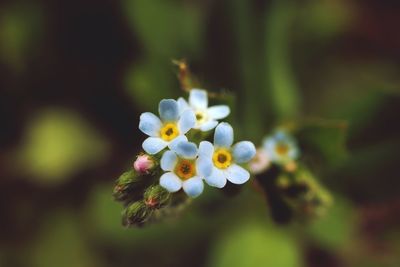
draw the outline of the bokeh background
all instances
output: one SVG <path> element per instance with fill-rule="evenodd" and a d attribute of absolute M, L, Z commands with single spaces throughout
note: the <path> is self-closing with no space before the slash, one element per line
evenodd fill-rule
<path fill-rule="evenodd" d="M 226 267 L 256 266 L 291 267 L 313 266 L 390 267 L 400 266 L 400 130 L 399 126 L 400 104 L 400 5 L 398 1 L 348 0 L 114 0 L 81 1 L 73 0 L 2 0 L 0 7 L 0 266 L 11 267 L 195 266 Z M 347 131 L 338 136 L 334 129 L 321 140 L 330 149 L 329 160 L 312 166 L 320 180 L 333 194 L 335 201 L 324 218 L 308 223 L 295 223 L 281 227 L 271 221 L 264 197 L 247 184 L 239 194 L 230 197 L 209 188 L 181 217 L 141 229 L 126 229 L 121 226 L 121 205 L 113 201 L 111 194 L 115 179 L 130 166 L 145 136 L 137 130 L 139 114 L 144 111 L 156 111 L 160 98 L 175 98 L 183 94 L 176 77 L 177 71 L 171 60 L 186 58 L 202 86 L 212 91 L 225 90 L 235 96 L 231 123 L 237 126 L 236 136 L 260 143 L 262 136 L 283 119 L 308 118 L 339 121 L 348 125 Z M 346 152 L 331 145 L 339 140 L 346 146 Z"/>

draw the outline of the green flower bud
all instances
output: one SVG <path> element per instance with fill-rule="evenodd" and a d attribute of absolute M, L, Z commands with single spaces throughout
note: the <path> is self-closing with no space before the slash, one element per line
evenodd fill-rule
<path fill-rule="evenodd" d="M 148 207 L 154 209 L 158 209 L 163 207 L 169 203 L 171 198 L 171 194 L 169 192 L 159 185 L 149 187 L 145 192 L 144 195 L 144 202 L 147 206 Z"/>
<path fill-rule="evenodd" d="M 139 199 L 142 197 L 144 184 L 142 177 L 138 176 L 133 169 L 129 171 L 124 173 L 117 179 L 116 184 L 113 191 L 113 195 L 116 201 L 124 201 L 132 199 Z"/>
<path fill-rule="evenodd" d="M 123 212 L 123 220 L 122 222 L 124 226 L 129 227 L 133 225 L 139 226 L 143 225 L 146 221 L 150 219 L 150 218 L 153 213 L 153 209 L 149 208 L 143 201 L 136 201 L 138 202 L 134 202 L 127 207 Z"/>

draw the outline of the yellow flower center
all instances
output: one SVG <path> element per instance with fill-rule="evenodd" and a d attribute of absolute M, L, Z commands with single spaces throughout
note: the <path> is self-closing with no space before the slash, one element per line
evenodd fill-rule
<path fill-rule="evenodd" d="M 200 125 L 207 121 L 207 116 L 204 112 L 200 111 L 197 111 L 195 114 L 196 118 L 196 122 L 199 126 Z"/>
<path fill-rule="evenodd" d="M 185 159 L 181 159 L 176 165 L 175 170 L 175 174 L 183 180 L 186 180 L 196 175 L 196 170 L 194 162 L 190 160 Z"/>
<path fill-rule="evenodd" d="M 275 148 L 276 153 L 282 156 L 286 155 L 287 154 L 289 150 L 289 146 L 287 144 L 283 143 L 278 143 Z"/>
<path fill-rule="evenodd" d="M 176 125 L 177 124 L 171 123 L 167 123 L 161 128 L 160 132 L 161 138 L 166 141 L 170 141 L 172 140 L 179 135 L 179 131 Z"/>
<path fill-rule="evenodd" d="M 215 151 L 213 155 L 213 162 L 216 167 L 222 169 L 228 168 L 231 165 L 232 161 L 232 157 L 231 152 L 225 149 L 219 149 Z"/>

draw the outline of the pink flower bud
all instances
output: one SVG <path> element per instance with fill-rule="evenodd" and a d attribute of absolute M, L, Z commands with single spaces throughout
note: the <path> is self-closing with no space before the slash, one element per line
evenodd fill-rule
<path fill-rule="evenodd" d="M 154 159 L 150 156 L 146 154 L 139 154 L 133 165 L 134 169 L 140 174 L 149 174 L 155 165 Z"/>
<path fill-rule="evenodd" d="M 258 150 L 257 148 L 256 154 L 253 159 L 249 162 L 249 168 L 250 172 L 254 174 L 258 174 L 262 173 L 268 169 L 271 163 L 270 159 L 267 153 L 264 149 L 260 148 Z"/>

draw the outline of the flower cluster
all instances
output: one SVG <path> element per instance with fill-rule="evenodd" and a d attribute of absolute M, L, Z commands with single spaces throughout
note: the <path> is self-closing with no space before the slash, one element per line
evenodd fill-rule
<path fill-rule="evenodd" d="M 206 185 L 221 189 L 226 187 L 229 183 L 239 185 L 246 183 L 253 174 L 253 185 L 266 197 L 272 218 L 278 223 L 287 223 L 296 215 L 302 219 L 323 214 L 332 201 L 329 193 L 318 182 L 303 159 L 309 157 L 308 151 L 300 151 L 300 146 L 307 148 L 310 144 L 306 142 L 313 139 L 301 133 L 301 124 L 294 122 L 288 124 L 291 128 L 278 127 L 263 139 L 257 150 L 251 141 L 234 142 L 234 129 L 228 122 L 219 122 L 230 114 L 230 108 L 226 105 L 209 106 L 209 99 L 207 91 L 199 89 L 191 89 L 189 73 L 184 63 L 180 62 L 180 81 L 183 89 L 190 92 L 187 100 L 181 97 L 177 99 L 164 99 L 159 102 L 158 115 L 148 112 L 140 114 L 139 130 L 148 136 L 142 143 L 143 151 L 137 156 L 130 169 L 118 178 L 113 193 L 115 199 L 125 205 L 122 215 L 124 226 L 140 226 L 179 214 L 192 200 L 202 194 Z M 224 191 L 230 191 L 232 187 Z"/>
<path fill-rule="evenodd" d="M 162 154 L 160 164 L 163 173 L 160 178 L 159 184 L 168 191 L 172 193 L 177 192 L 182 189 L 189 197 L 196 197 L 202 193 L 204 188 L 203 180 L 212 187 L 223 188 L 228 181 L 235 184 L 242 184 L 249 180 L 250 176 L 249 172 L 238 164 L 244 164 L 251 160 L 256 152 L 254 145 L 248 141 L 241 141 L 232 146 L 234 139 L 234 134 L 232 126 L 226 122 L 218 123 L 218 120 L 227 117 L 231 111 L 227 105 L 220 105 L 208 107 L 208 99 L 207 90 L 193 89 L 190 93 L 188 102 L 181 97 L 177 100 L 169 99 L 161 100 L 159 107 L 159 117 L 149 112 L 145 112 L 140 117 L 139 129 L 149 136 L 142 145 L 145 152 L 151 155 Z M 213 143 L 203 140 L 188 140 L 188 134 L 189 130 L 208 132 L 215 128 Z M 195 142 L 200 142 L 197 146 Z"/>
<path fill-rule="evenodd" d="M 257 150 L 256 154 L 249 164 L 249 168 L 256 177 L 257 182 L 266 195 L 271 207 L 270 211 L 273 218 L 279 223 L 287 223 L 295 215 L 302 217 L 318 215 L 323 214 L 332 201 L 329 194 L 317 181 L 313 175 L 303 162 L 300 161 L 300 150 L 296 138 L 286 130 L 279 128 L 263 139 L 262 144 Z"/>

